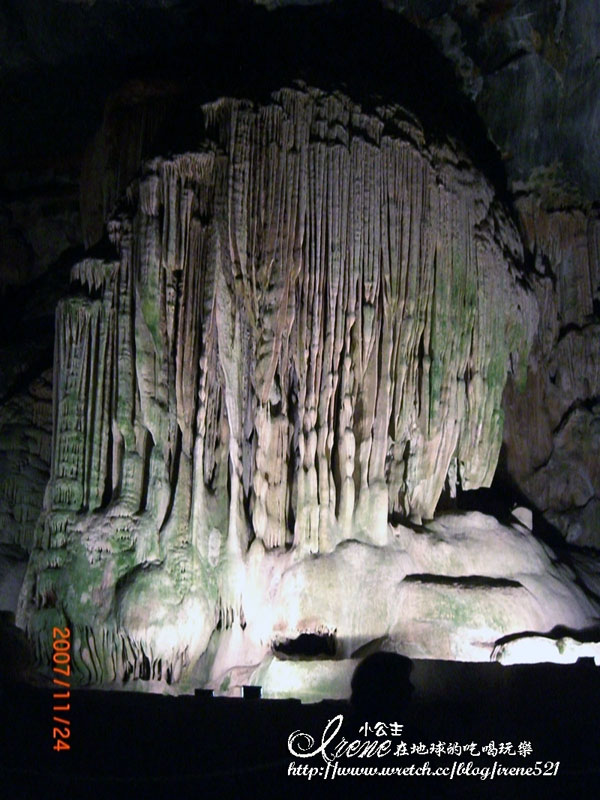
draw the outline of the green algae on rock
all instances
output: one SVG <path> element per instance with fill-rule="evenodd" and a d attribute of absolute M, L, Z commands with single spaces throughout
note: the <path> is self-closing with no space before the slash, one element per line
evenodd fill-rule
<path fill-rule="evenodd" d="M 431 519 L 446 482 L 472 488 L 491 484 L 502 440 L 502 393 L 509 370 L 520 381 L 537 321 L 537 306 L 523 276 L 520 236 L 491 187 L 456 143 L 433 144 L 416 121 L 399 107 L 382 107 L 369 113 L 342 95 L 301 88 L 279 90 L 263 105 L 225 98 L 204 106 L 198 150 L 146 162 L 108 228 L 116 253 L 114 260 L 88 259 L 73 268 L 73 282 L 80 292 L 61 302 L 57 314 L 52 470 L 18 613 L 43 661 L 51 625 L 72 624 L 82 680 L 96 683 L 133 678 L 173 683 L 190 675 L 217 635 L 214 675 L 237 665 L 259 664 L 277 634 L 256 623 L 288 566 L 337 563 L 347 540 L 356 540 L 386 561 L 390 544 L 389 518 Z M 319 615 L 337 596 L 334 585 L 305 587 L 323 604 L 307 626 L 320 628 Z M 359 648 L 370 636 L 366 617 L 354 642 Z"/>

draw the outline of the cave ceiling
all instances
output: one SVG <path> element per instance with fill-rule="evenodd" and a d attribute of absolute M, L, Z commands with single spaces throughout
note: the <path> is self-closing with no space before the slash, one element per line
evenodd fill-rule
<path fill-rule="evenodd" d="M 563 178 L 580 186 L 591 199 L 598 199 L 598 50 L 600 11 L 595 3 L 531 0 L 422 0 L 340 3 L 259 0 L 253 3 L 168 2 L 101 0 L 6 0 L 0 10 L 0 70 L 5 118 L 0 145 L 0 158 L 13 160 L 19 151 L 24 156 L 79 152 L 97 125 L 106 93 L 136 73 L 171 69 L 189 73 L 193 61 L 200 65 L 235 63 L 239 47 L 261 38 L 257 28 L 270 26 L 265 8 L 287 15 L 292 24 L 311 11 L 321 16 L 313 31 L 315 42 L 322 35 L 329 43 L 321 58 L 333 56 L 336 50 L 335 21 L 344 5 L 346 16 L 378 17 L 383 7 L 422 31 L 449 62 L 465 95 L 472 99 L 490 136 L 504 158 L 510 181 L 529 180 L 534 169 L 554 167 Z M 354 55 L 360 59 L 360 50 L 378 47 L 364 28 L 356 32 Z M 295 33 L 301 57 L 312 46 L 302 39 L 301 25 Z M 414 65 L 428 71 L 429 52 L 425 49 Z M 391 74 L 390 80 L 399 83 L 402 77 Z M 293 50 L 293 34 L 286 45 Z"/>

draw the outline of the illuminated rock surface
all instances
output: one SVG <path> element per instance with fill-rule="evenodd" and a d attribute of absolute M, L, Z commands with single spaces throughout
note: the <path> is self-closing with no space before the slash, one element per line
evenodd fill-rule
<path fill-rule="evenodd" d="M 74 667 L 84 682 L 186 687 L 205 682 L 224 692 L 251 680 L 256 668 L 285 675 L 285 659 L 304 655 L 295 640 L 308 635 L 327 674 L 370 645 L 418 657 L 488 660 L 498 638 L 519 632 L 585 627 L 596 612 L 570 571 L 553 564 L 553 556 L 522 526 L 509 528 L 479 514 L 449 516 L 430 523 L 441 494 L 491 484 L 502 439 L 502 396 L 507 374 L 524 385 L 528 352 L 537 324 L 537 307 L 521 270 L 523 254 L 518 233 L 488 184 L 457 145 L 430 143 L 414 117 L 395 106 L 368 113 L 342 96 L 311 89 L 283 89 L 262 105 L 224 99 L 202 107 L 203 140 L 196 151 L 147 162 L 109 226 L 115 256 L 85 259 L 72 269 L 75 293 L 58 306 L 55 356 L 52 470 L 18 612 L 42 662 L 49 657 L 52 625 L 72 625 Z M 411 518 L 414 529 L 395 523 Z"/>
<path fill-rule="evenodd" d="M 505 665 L 546 662 L 565 663 L 563 664 L 574 663 L 580 658 L 593 658 L 596 665 L 600 667 L 600 641 L 579 641 L 569 636 L 555 638 L 531 635 L 517 638 L 496 647 L 493 654 L 493 659 Z"/>
<path fill-rule="evenodd" d="M 0 132 L 0 370 L 0 403 L 10 402 L 51 364 L 52 336 L 47 328 L 40 330 L 21 300 L 47 304 L 47 280 L 59 261 L 70 268 L 76 257 L 73 248 L 96 244 L 123 191 L 149 156 L 196 149 L 202 135 L 187 136 L 199 96 L 203 102 L 230 93 L 264 98 L 273 89 L 299 77 L 320 86 L 339 87 L 363 101 L 370 92 L 411 109 L 423 120 L 427 135 L 457 135 L 469 143 L 469 153 L 505 193 L 523 232 L 528 279 L 538 299 L 540 322 L 530 357 L 526 392 L 516 391 L 510 376 L 504 400 L 506 457 L 497 474 L 524 494 L 515 500 L 532 506 L 571 543 L 599 547 L 600 485 L 596 463 L 598 325 L 600 321 L 598 219 L 600 193 L 597 60 L 600 5 L 581 0 L 567 2 L 450 0 L 442 4 L 430 0 L 310 2 L 299 0 L 212 1 L 76 2 L 52 0 L 5 0 L 0 16 L 0 103 L 5 111 Z M 0 497 L 2 520 L 20 516 L 23 495 L 31 494 L 30 512 L 34 517 L 41 508 L 40 481 L 17 465 L 19 492 Z M 21 446 L 9 446 L 0 457 L 1 480 L 12 482 Z M 12 520 L 1 536 L 32 538 L 32 527 L 17 531 Z M 68 271 L 64 269 L 53 293 L 57 299 L 68 292 Z M 18 425 L 31 427 L 26 414 Z"/>
<path fill-rule="evenodd" d="M 518 522 L 508 527 L 485 515 L 472 512 L 447 514 L 416 530 L 399 525 L 390 526 L 387 546 L 377 548 L 355 540 L 340 544 L 333 553 L 310 560 L 294 558 L 294 554 L 266 553 L 259 543 L 252 544 L 244 606 L 249 611 L 246 629 L 225 634 L 224 660 L 263 659 L 256 671 L 248 670 L 242 675 L 227 669 L 219 658 L 215 661 L 211 684 L 217 690 L 227 689 L 233 682 L 262 684 L 265 696 L 318 696 L 319 681 L 331 697 L 347 685 L 359 658 L 380 648 L 418 659 L 484 661 L 518 651 L 517 642 L 496 646 L 497 641 L 529 631 L 551 632 L 557 625 L 577 631 L 594 625 L 598 610 L 569 568 L 559 563 L 551 549 L 539 542 Z M 567 662 L 554 638 L 530 637 L 531 641 L 554 642 L 540 648 L 535 659 L 531 646 L 526 660 Z M 307 641 L 307 633 L 321 640 L 320 653 L 316 642 Z M 256 576 L 270 576 L 270 582 L 263 586 Z M 580 656 L 587 655 L 592 646 L 581 648 Z M 578 658 L 570 648 L 570 662 Z"/>

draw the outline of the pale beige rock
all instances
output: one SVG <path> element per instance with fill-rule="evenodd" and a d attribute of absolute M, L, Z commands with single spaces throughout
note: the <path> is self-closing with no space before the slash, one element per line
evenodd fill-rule
<path fill-rule="evenodd" d="M 544 552 L 519 533 L 472 524 L 464 553 L 462 523 L 437 522 L 418 543 L 412 530 L 389 527 L 389 518 L 431 519 L 446 481 L 467 489 L 491 483 L 502 437 L 502 393 L 508 371 L 521 381 L 538 314 L 521 270 L 522 250 L 518 233 L 491 188 L 456 144 L 427 142 L 424 132 L 399 109 L 381 108 L 368 114 L 345 97 L 310 89 L 282 89 L 263 105 L 223 98 L 202 108 L 203 138 L 196 151 L 147 161 L 107 228 L 117 253 L 114 259 L 86 259 L 72 270 L 78 292 L 58 305 L 52 471 L 18 612 L 42 659 L 48 650 L 47 627 L 69 618 L 81 652 L 77 666 L 90 682 L 137 679 L 185 682 L 202 661 L 216 683 L 232 668 L 258 666 L 280 639 L 318 630 L 335 636 L 344 657 L 378 636 L 406 636 L 401 610 L 405 591 L 431 625 L 449 638 L 444 646 L 423 645 L 431 656 L 451 657 L 458 652 L 452 619 L 439 620 L 430 599 L 442 593 L 460 606 L 478 598 L 477 628 L 490 624 L 489 639 L 532 621 L 539 627 L 554 614 L 563 622 L 579 620 L 571 594 L 542 614 L 518 602 L 525 588 L 501 583 L 509 575 L 552 567 Z M 488 622 L 508 594 L 519 619 Z M 502 585 L 472 589 L 463 578 L 496 576 Z M 446 586 L 422 576 L 426 573 L 457 578 Z M 497 549 L 506 563 L 490 567 L 489 554 Z"/>
<path fill-rule="evenodd" d="M 569 568 L 559 563 L 554 552 L 539 541 L 519 522 L 513 528 L 479 512 L 447 514 L 417 530 L 400 526 L 391 527 L 388 545 L 377 547 L 353 540 L 340 543 L 334 551 L 306 559 L 296 551 L 282 552 L 267 549 L 257 540 L 250 549 L 241 595 L 245 624 L 222 632 L 208 685 L 216 690 L 239 691 L 240 681 L 262 685 L 267 696 L 295 696 L 314 701 L 318 692 L 346 692 L 351 668 L 364 653 L 377 649 L 391 650 L 416 659 L 480 661 L 511 659 L 517 664 L 521 653 L 525 661 L 531 660 L 531 652 L 515 643 L 526 637 L 543 642 L 557 625 L 572 631 L 587 631 L 595 622 L 599 609 Z M 321 655 L 303 656 L 301 649 L 288 655 L 293 644 L 310 635 L 323 637 L 324 646 Z M 536 660 L 560 660 L 547 648 Z M 595 585 L 587 575 L 584 583 L 595 589 Z M 590 558 L 587 569 L 594 569 Z"/>
<path fill-rule="evenodd" d="M 522 506 L 518 506 L 513 508 L 511 513 L 514 518 L 519 522 L 526 528 L 531 531 L 533 530 L 533 513 L 531 509 Z"/>
<path fill-rule="evenodd" d="M 574 663 L 580 658 L 593 658 L 597 666 L 600 666 L 600 642 L 587 641 L 583 642 L 567 636 L 555 639 L 542 636 L 529 635 L 518 638 L 497 646 L 494 650 L 492 658 L 505 665 L 531 663 L 549 662 L 567 664 Z"/>

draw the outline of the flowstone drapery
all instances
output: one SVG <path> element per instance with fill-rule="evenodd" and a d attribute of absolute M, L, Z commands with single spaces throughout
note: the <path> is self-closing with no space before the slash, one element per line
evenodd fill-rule
<path fill-rule="evenodd" d="M 310 89 L 282 89 L 264 106 L 227 98 L 202 107 L 202 139 L 196 151 L 147 161 L 109 226 L 115 259 L 88 258 L 73 268 L 74 293 L 57 310 L 52 471 L 18 612 L 43 661 L 51 651 L 51 625 L 70 623 L 74 634 L 73 661 L 82 680 L 98 683 L 135 678 L 184 686 L 189 679 L 213 682 L 233 668 L 259 664 L 286 635 L 281 624 L 312 595 L 310 618 L 297 618 L 293 633 L 335 633 L 337 583 L 347 576 L 339 564 L 351 552 L 353 581 L 380 562 L 404 564 L 385 585 L 421 595 L 425 615 L 428 582 L 389 521 L 431 519 L 443 490 L 490 485 L 502 437 L 501 398 L 508 370 L 523 383 L 528 348 L 537 324 L 537 310 L 520 269 L 522 253 L 519 235 L 487 182 L 455 144 L 430 142 L 416 120 L 400 108 L 384 107 L 368 113 L 344 97 Z M 369 580 L 369 612 L 335 651 L 346 657 L 371 638 L 369 617 L 389 620 L 375 636 L 389 635 L 399 616 L 380 613 L 396 601 Z M 581 623 L 590 608 L 565 578 L 565 598 L 555 622 Z M 489 622 L 489 657 L 495 637 L 522 629 L 527 620 Z M 301 575 L 302 593 L 284 592 L 290 568 Z M 456 588 L 437 581 L 434 591 L 450 596 Z M 518 589 L 484 582 L 476 591 Z M 280 605 L 273 621 L 264 609 L 279 598 Z"/>

